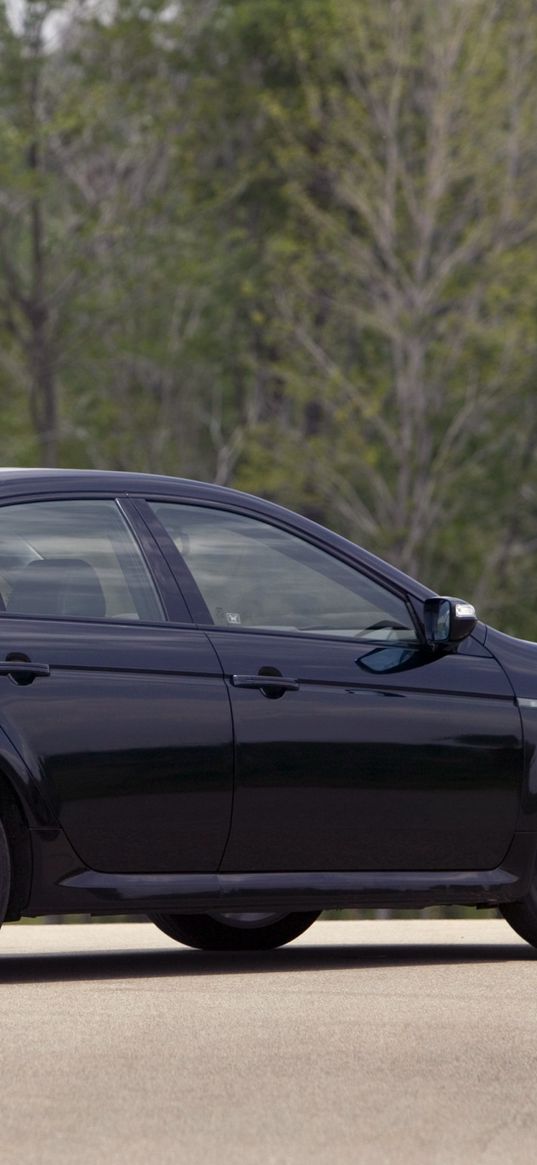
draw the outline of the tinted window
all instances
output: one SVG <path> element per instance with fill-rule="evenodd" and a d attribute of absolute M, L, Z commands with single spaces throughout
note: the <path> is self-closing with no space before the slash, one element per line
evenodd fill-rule
<path fill-rule="evenodd" d="M 171 503 L 153 503 L 153 510 L 170 534 L 192 573 L 215 624 L 228 627 L 249 627 L 310 633 L 327 633 L 354 637 L 366 634 L 370 638 L 413 641 L 416 635 L 407 607 L 401 599 L 346 564 L 303 540 L 264 522 L 228 512 Z"/>
<path fill-rule="evenodd" d="M 116 504 L 106 500 L 75 500 L 32 503 L 0 507 L 0 609 L 7 613 L 41 616 L 163 621 L 162 609 L 141 554 Z"/>

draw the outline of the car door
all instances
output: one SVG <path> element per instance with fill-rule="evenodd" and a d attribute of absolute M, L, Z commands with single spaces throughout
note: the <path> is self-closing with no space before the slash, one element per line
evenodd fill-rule
<path fill-rule="evenodd" d="M 97 870 L 127 872 L 215 871 L 221 859 L 229 827 L 232 790 L 232 734 L 229 701 L 218 660 L 205 635 L 193 628 L 174 581 L 144 527 L 144 555 L 130 525 L 137 520 L 128 501 L 121 504 L 110 498 L 67 497 L 3 504 L 0 516 L 0 722 L 42 790 L 70 842 L 84 863 Z"/>
<path fill-rule="evenodd" d="M 152 508 L 202 595 L 208 636 L 220 657 L 231 697 L 236 742 L 236 782 L 232 827 L 222 867 L 226 871 L 491 868 L 501 862 L 514 832 L 522 768 L 520 720 L 509 684 L 500 666 L 479 642 L 470 639 L 456 652 L 435 655 L 423 642 L 405 594 L 303 537 L 264 519 L 227 509 L 154 502 Z"/>

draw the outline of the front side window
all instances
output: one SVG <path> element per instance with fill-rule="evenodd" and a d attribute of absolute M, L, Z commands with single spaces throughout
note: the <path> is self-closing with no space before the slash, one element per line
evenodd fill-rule
<path fill-rule="evenodd" d="M 9 505 L 0 508 L 0 613 L 14 615 L 157 621 L 163 621 L 162 608 L 140 551 L 117 505 L 111 500 L 67 500 Z"/>
<path fill-rule="evenodd" d="M 226 511 L 165 502 L 152 504 L 152 509 L 170 535 L 190 570 L 216 626 L 235 628 L 244 627 L 272 630 L 416 642 L 416 633 L 406 605 L 399 597 L 338 559 L 302 539 L 265 522 Z"/>

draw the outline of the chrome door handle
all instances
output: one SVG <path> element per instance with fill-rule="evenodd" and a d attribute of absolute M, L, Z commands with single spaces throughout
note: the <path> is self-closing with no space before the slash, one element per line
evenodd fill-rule
<path fill-rule="evenodd" d="M 31 679 L 39 677 L 46 677 L 50 676 L 50 667 L 48 664 L 34 663 L 31 660 L 11 659 L 0 661 L 0 675 L 6 675 L 16 679 Z"/>
<path fill-rule="evenodd" d="M 277 675 L 243 675 L 233 674 L 231 678 L 232 685 L 238 688 L 255 689 L 263 691 L 297 691 L 301 688 L 299 682 L 295 679 Z"/>

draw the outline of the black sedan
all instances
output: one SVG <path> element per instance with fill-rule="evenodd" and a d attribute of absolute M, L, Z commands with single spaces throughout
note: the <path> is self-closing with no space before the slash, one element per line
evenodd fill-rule
<path fill-rule="evenodd" d="M 432 904 L 497 905 L 519 933 L 537 945 L 537 646 L 504 635 L 477 621 L 473 608 L 459 599 L 442 597 L 346 540 L 276 505 L 224 488 L 173 478 L 87 471 L 0 470 L 0 920 L 60 913 L 147 913 L 168 935 L 199 948 L 258 949 L 276 946 L 300 934 L 325 908 L 426 906 Z"/>

